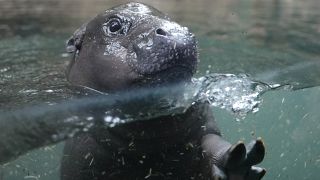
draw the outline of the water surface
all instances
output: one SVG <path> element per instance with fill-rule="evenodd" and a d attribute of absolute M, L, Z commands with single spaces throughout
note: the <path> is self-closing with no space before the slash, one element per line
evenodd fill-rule
<path fill-rule="evenodd" d="M 296 91 L 279 90 L 265 93 L 262 97 L 262 102 L 257 113 L 248 115 L 245 119 L 239 121 L 227 111 L 217 108 L 213 108 L 218 122 L 224 134 L 231 142 L 235 142 L 242 138 L 248 142 L 251 138 L 262 136 L 267 146 L 267 154 L 265 160 L 262 164 L 267 170 L 267 174 L 264 179 L 317 179 L 317 171 L 320 167 L 320 138 L 320 113 L 318 109 L 320 100 L 320 53 L 320 3 L 316 0 L 303 1 L 293 0 L 256 1 L 252 0 L 238 1 L 226 0 L 204 1 L 166 1 L 143 1 L 167 13 L 180 23 L 190 28 L 198 37 L 201 60 L 197 77 L 212 73 L 228 73 L 237 74 L 244 73 L 256 80 L 261 82 L 285 85 L 290 84 Z M 5 111 L 37 106 L 43 104 L 54 104 L 77 98 L 77 93 L 71 89 L 65 79 L 64 71 L 70 57 L 64 52 L 64 42 L 81 24 L 93 17 L 97 13 L 125 1 L 107 1 L 95 0 L 90 2 L 69 0 L 61 1 L 45 1 L 35 0 L 23 1 L 0 1 L 0 108 Z M 0 166 L 0 180 L 33 179 L 53 180 L 58 178 L 60 158 L 63 143 L 52 146 L 44 147 L 7 164 Z"/>

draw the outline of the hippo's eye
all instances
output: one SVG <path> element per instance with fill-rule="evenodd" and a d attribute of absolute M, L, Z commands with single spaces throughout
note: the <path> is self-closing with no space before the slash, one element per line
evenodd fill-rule
<path fill-rule="evenodd" d="M 121 28 L 122 27 L 120 22 L 116 20 L 114 20 L 110 22 L 109 25 L 109 31 L 112 32 L 116 32 L 120 30 Z"/>
<path fill-rule="evenodd" d="M 122 28 L 122 23 L 120 19 L 118 18 L 111 18 L 108 22 L 104 24 L 103 28 L 104 32 L 108 35 L 115 35 L 122 30 L 123 26 Z"/>

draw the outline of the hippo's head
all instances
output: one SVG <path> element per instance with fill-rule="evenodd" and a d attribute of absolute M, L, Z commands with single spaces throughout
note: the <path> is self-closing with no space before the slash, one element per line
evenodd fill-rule
<path fill-rule="evenodd" d="M 197 63 L 197 48 L 196 41 L 193 34 L 189 32 L 187 28 L 179 25 L 154 8 L 138 3 L 128 3 L 108 10 L 103 13 L 98 15 L 86 24 L 82 25 L 67 42 L 67 51 L 74 54 L 73 59 L 70 64 L 67 73 L 68 80 L 73 84 L 84 86 L 99 90 L 108 92 L 118 90 L 124 90 L 132 87 L 143 86 L 156 85 L 190 80 L 195 71 Z"/>

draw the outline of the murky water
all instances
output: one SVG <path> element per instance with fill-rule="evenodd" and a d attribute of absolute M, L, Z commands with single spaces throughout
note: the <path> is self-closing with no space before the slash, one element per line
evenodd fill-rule
<path fill-rule="evenodd" d="M 320 100 L 320 51 L 320 3 L 315 0 L 306 2 L 294 1 L 254 1 L 250 0 L 242 1 L 220 0 L 222 1 L 154 1 L 146 2 L 165 12 L 181 23 L 189 27 L 196 35 L 199 41 L 200 55 L 201 60 L 197 77 L 205 83 L 204 75 L 210 77 L 206 87 L 210 92 L 203 90 L 202 97 L 208 97 L 217 108 L 213 108 L 217 120 L 224 134 L 232 143 L 242 139 L 247 141 L 253 137 L 262 136 L 267 146 L 267 155 L 262 165 L 268 170 L 265 179 L 317 179 L 317 171 L 320 167 L 320 130 L 320 113 L 318 109 Z M 52 105 L 63 102 L 71 102 L 78 99 L 78 91 L 71 88 L 65 80 L 64 70 L 69 58 L 64 50 L 64 43 L 74 30 L 97 13 L 116 4 L 121 1 L 103 1 L 97 0 L 93 2 L 81 1 L 15 1 L 0 1 L 0 108 L 5 111 L 29 108 L 47 105 L 49 112 Z M 58 179 L 60 158 L 63 143 L 41 148 L 0 167 L 0 180 L 39 179 L 49 180 Z M 227 73 L 236 74 L 235 78 L 241 78 L 240 74 L 248 74 L 250 78 L 243 78 L 249 82 L 245 87 L 253 87 L 249 84 L 258 81 L 270 84 L 291 85 L 295 91 L 283 90 L 265 91 L 269 89 L 262 85 L 252 91 L 254 102 L 247 109 L 256 111 L 258 106 L 259 112 L 251 113 L 239 121 L 239 116 L 234 116 L 231 112 L 243 112 L 236 110 L 241 102 L 248 106 L 248 101 L 238 101 L 237 97 L 244 97 L 238 94 L 230 94 L 234 101 L 228 104 L 219 103 L 219 97 L 228 93 L 219 94 L 222 89 L 234 87 L 232 78 L 225 81 L 217 81 L 217 76 L 208 75 L 212 73 Z M 264 93 L 261 98 L 258 93 Z"/>

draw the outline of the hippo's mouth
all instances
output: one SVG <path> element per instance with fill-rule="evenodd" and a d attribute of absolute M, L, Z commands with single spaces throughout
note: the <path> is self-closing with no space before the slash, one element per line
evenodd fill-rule
<path fill-rule="evenodd" d="M 142 46 L 138 44 L 132 44 L 128 49 L 127 58 L 129 66 L 137 73 L 144 76 L 156 76 L 169 73 L 178 75 L 187 74 L 191 74 L 191 76 L 195 73 L 197 64 L 197 52 L 195 44 L 182 45 L 175 42 L 171 42 L 169 40 L 165 43 L 161 42 L 150 46 L 146 45 Z"/>
<path fill-rule="evenodd" d="M 170 84 L 178 84 L 182 82 L 189 82 L 191 79 L 194 73 L 190 68 L 187 68 L 183 66 L 175 66 L 150 74 L 146 75 L 142 75 L 140 79 L 137 80 L 134 84 L 139 87 L 153 87 L 166 86 Z"/>

